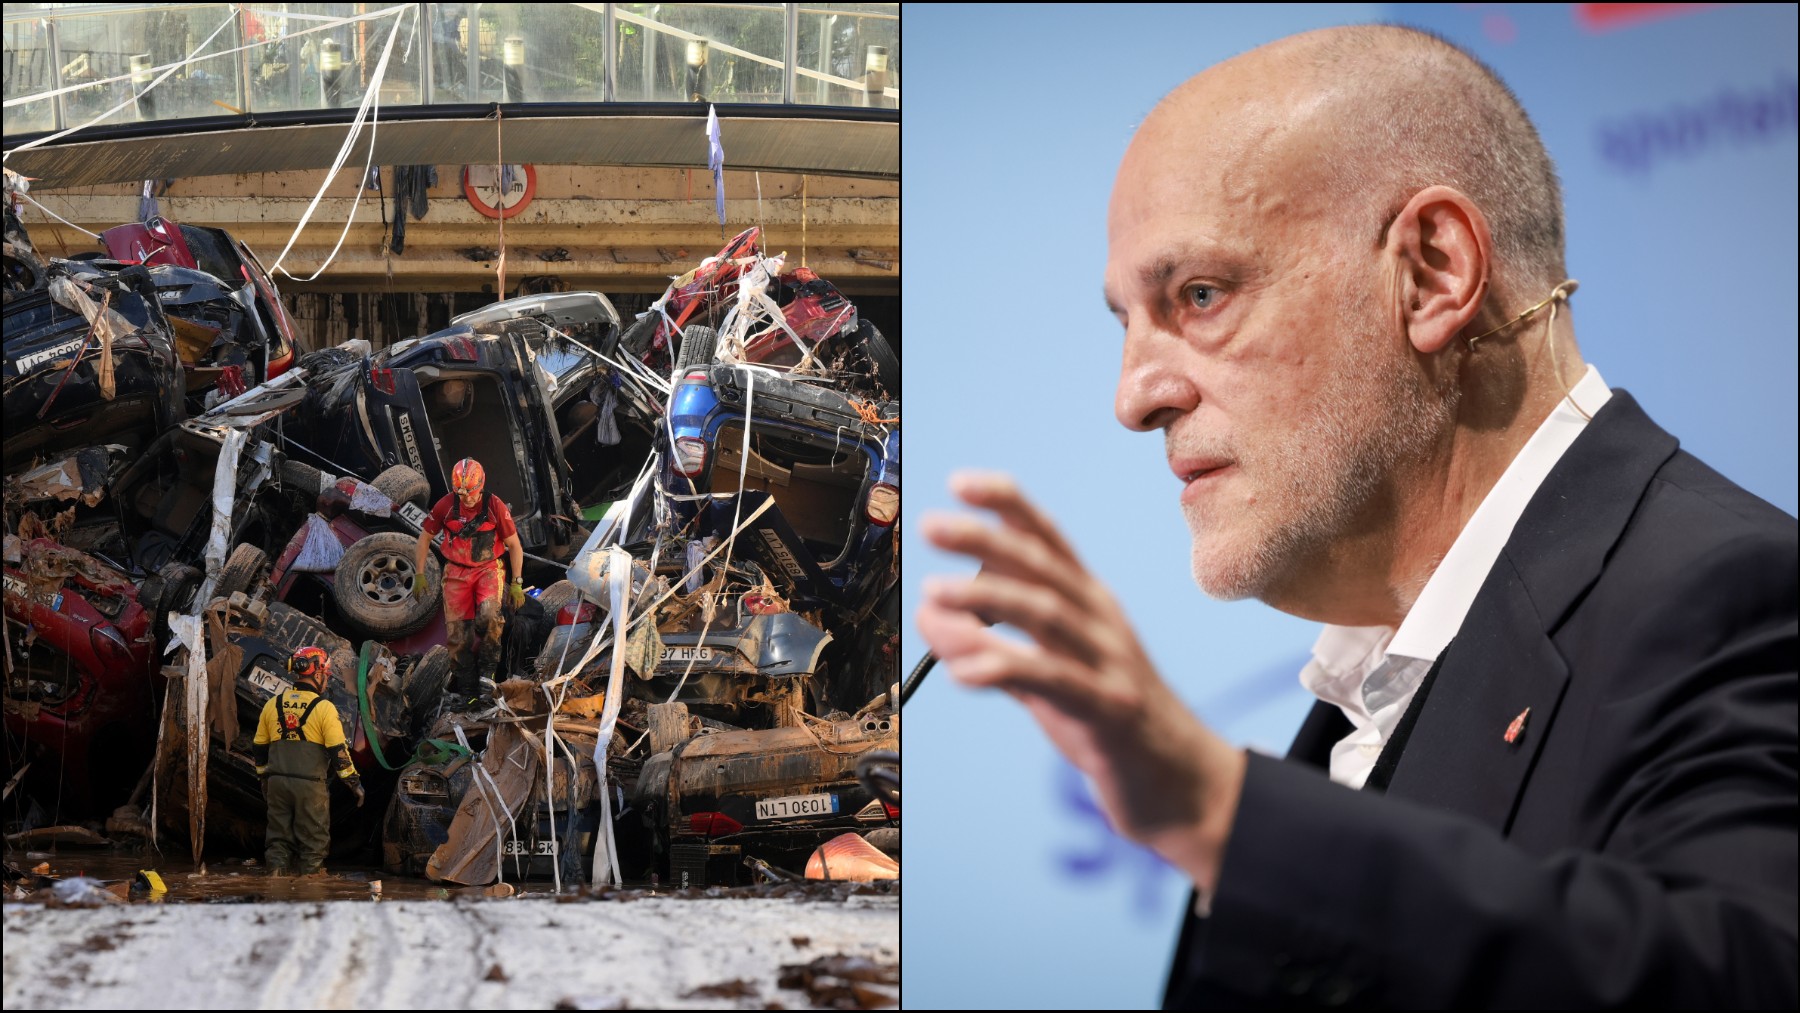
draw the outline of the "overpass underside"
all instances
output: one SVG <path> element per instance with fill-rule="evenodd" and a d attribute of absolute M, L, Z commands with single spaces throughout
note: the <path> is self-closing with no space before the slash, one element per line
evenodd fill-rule
<path fill-rule="evenodd" d="M 395 253 L 395 178 L 391 165 L 380 170 L 381 189 L 361 189 L 361 163 L 338 174 L 297 239 L 294 231 L 324 179 L 324 169 L 175 178 L 155 185 L 161 212 L 178 221 L 226 228 L 249 244 L 270 268 L 293 237 L 282 268 L 296 279 L 308 279 L 325 264 L 341 234 L 343 245 L 315 281 L 278 279 L 285 292 L 498 292 L 504 247 L 505 289 L 516 294 L 520 285 L 598 290 L 610 293 L 656 292 L 744 227 L 763 225 L 766 249 L 813 268 L 849 294 L 892 295 L 899 291 L 899 185 L 897 180 L 734 170 L 725 171 L 726 221 L 718 223 L 712 174 L 702 169 L 558 165 L 534 165 L 535 193 L 526 207 L 504 222 L 483 215 L 463 192 L 463 165 L 439 163 L 422 218 L 407 217 L 401 250 Z M 141 182 L 33 189 L 32 196 L 73 224 L 93 232 L 137 218 Z M 97 248 L 94 240 L 27 204 L 24 219 L 40 249 L 59 257 Z"/>

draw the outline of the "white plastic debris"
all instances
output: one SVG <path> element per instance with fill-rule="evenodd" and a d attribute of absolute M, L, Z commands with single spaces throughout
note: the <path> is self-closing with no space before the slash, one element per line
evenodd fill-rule
<path fill-rule="evenodd" d="M 331 529 L 329 523 L 317 513 L 308 516 L 305 525 L 302 545 L 289 569 L 297 572 L 334 573 L 345 552 L 341 541 Z"/>
<path fill-rule="evenodd" d="M 350 509 L 374 516 L 383 517 L 391 516 L 394 505 L 392 500 L 383 492 L 371 485 L 358 481 L 351 499 Z"/>
<path fill-rule="evenodd" d="M 71 906 L 98 906 L 121 903 L 117 897 L 108 892 L 100 881 L 89 877 L 78 876 L 57 881 L 52 887 L 52 894 L 60 904 Z"/>

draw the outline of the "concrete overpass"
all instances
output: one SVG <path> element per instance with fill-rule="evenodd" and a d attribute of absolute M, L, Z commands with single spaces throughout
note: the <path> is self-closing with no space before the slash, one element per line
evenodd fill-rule
<path fill-rule="evenodd" d="M 353 208 L 356 216 L 335 259 L 315 281 L 278 280 L 305 318 L 409 316 L 357 294 L 410 304 L 425 324 L 434 297 L 494 298 L 504 264 L 507 295 L 527 287 L 591 288 L 626 297 L 653 292 L 744 226 L 763 224 L 769 248 L 814 268 L 854 297 L 896 297 L 899 288 L 898 5 L 867 5 L 859 14 L 789 5 L 341 5 L 309 6 L 342 13 L 274 16 L 259 8 L 212 5 L 7 5 L 6 166 L 36 179 L 31 194 L 67 225 L 28 205 L 22 215 L 40 246 L 55 256 L 93 248 L 87 232 L 135 219 L 143 181 L 152 179 L 162 212 L 177 220 L 229 228 L 272 264 L 321 186 L 367 94 L 379 103 L 283 264 L 289 274 L 306 279 L 324 264 Z M 534 192 L 501 223 L 464 192 L 464 169 L 490 177 L 497 161 L 530 169 Z M 403 253 L 392 252 L 394 166 L 428 166 L 438 171 L 422 218 L 407 221 Z M 704 129 L 707 106 L 717 106 L 725 158 L 726 222 L 717 220 Z M 364 158 L 381 168 L 382 190 L 361 187 Z M 584 33 L 615 41 L 583 59 Z M 345 295 L 310 314 L 305 296 Z"/>

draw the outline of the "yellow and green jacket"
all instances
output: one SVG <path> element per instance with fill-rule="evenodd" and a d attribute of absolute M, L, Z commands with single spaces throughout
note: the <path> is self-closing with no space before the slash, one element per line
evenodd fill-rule
<path fill-rule="evenodd" d="M 325 781 L 332 768 L 341 779 L 357 778 L 357 772 L 349 753 L 342 724 L 337 711 L 330 701 L 309 689 L 291 688 L 274 696 L 264 705 L 253 742 L 257 776 L 283 776 Z"/>

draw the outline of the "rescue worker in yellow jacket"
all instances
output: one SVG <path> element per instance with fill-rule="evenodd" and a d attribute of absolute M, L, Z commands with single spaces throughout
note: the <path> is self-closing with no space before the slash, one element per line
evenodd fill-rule
<path fill-rule="evenodd" d="M 329 654 L 319 646 L 300 647 L 287 664 L 295 685 L 271 698 L 263 708 L 252 744 L 257 771 L 268 804 L 265 859 L 269 876 L 308 875 L 321 872 L 330 841 L 329 782 L 333 774 L 353 793 L 360 808 L 366 796 L 350 754 L 340 717 L 334 705 L 323 696 L 330 674 Z"/>

